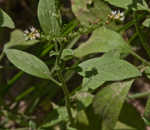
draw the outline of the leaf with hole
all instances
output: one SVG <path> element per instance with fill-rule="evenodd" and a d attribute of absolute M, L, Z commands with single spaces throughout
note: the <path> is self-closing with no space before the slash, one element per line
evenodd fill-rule
<path fill-rule="evenodd" d="M 84 90 L 91 89 L 95 89 L 99 87 L 101 85 L 107 81 L 118 81 L 127 79 L 134 78 L 141 75 L 140 71 L 135 67 L 126 61 L 125 60 L 121 60 L 117 58 L 106 57 L 103 57 L 99 58 L 94 58 L 83 62 L 79 64 L 80 69 L 81 67 L 81 72 L 78 73 L 83 77 L 82 88 Z"/>

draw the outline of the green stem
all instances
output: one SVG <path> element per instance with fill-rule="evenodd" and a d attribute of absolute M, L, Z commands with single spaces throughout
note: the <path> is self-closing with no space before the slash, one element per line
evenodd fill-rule
<path fill-rule="evenodd" d="M 60 83 L 56 80 L 50 76 L 49 75 L 49 80 L 50 80 L 57 85 L 61 87 L 63 85 Z"/>
<path fill-rule="evenodd" d="M 141 14 L 143 15 L 138 16 L 137 19 L 135 20 L 135 19 L 129 22 L 122 27 L 117 30 L 117 32 L 120 32 L 126 30 L 132 26 L 136 23 L 136 21 L 137 20 L 139 20 L 145 17 L 145 15 Z"/>
<path fill-rule="evenodd" d="M 14 85 L 19 78 L 20 80 L 21 76 L 25 73 L 21 71 L 19 72 L 10 80 L 8 82 L 6 86 L 2 92 L 1 95 L 5 96 L 12 85 Z"/>
<path fill-rule="evenodd" d="M 22 71 L 18 72 L 11 80 L 9 80 L 7 85 L 10 86 L 14 85 L 17 80 L 21 78 L 20 77 L 25 73 Z"/>
<path fill-rule="evenodd" d="M 59 79 L 62 83 L 62 86 L 61 87 L 64 93 L 65 97 L 65 105 L 68 113 L 69 119 L 71 123 L 72 126 L 74 123 L 72 114 L 71 109 L 70 97 L 68 96 L 70 95 L 66 84 L 62 74 L 63 73 L 59 71 L 58 74 Z"/>
<path fill-rule="evenodd" d="M 2 52 L 0 56 L 0 62 L 2 60 L 4 56 L 4 52 Z"/>
<path fill-rule="evenodd" d="M 134 35 L 133 33 L 133 36 L 129 39 L 128 43 L 131 45 L 132 42 L 138 35 L 137 31 Z"/>
<path fill-rule="evenodd" d="M 43 57 L 51 50 L 53 50 L 51 49 L 55 46 L 52 44 L 50 44 L 46 49 L 42 51 L 39 57 Z"/>
<path fill-rule="evenodd" d="M 70 49 L 74 46 L 81 36 L 80 34 L 78 35 L 74 38 L 73 39 L 69 45 L 68 44 L 67 48 Z"/>
<path fill-rule="evenodd" d="M 149 62 L 137 54 L 133 51 L 130 51 L 130 55 L 131 54 L 136 58 L 142 62 L 144 64 L 150 66 L 150 62 Z"/>
<path fill-rule="evenodd" d="M 64 47 L 62 42 L 61 44 L 60 42 L 59 46 L 60 44 L 59 54 L 56 58 L 56 62 L 55 65 L 57 69 L 57 73 L 58 77 L 62 84 L 61 87 L 64 93 L 65 99 L 65 104 L 69 118 L 71 125 L 75 124 L 74 123 L 74 122 L 71 110 L 70 96 L 68 88 L 63 76 L 62 71 L 62 66 L 60 61 L 62 60 L 60 58 Z M 58 47 L 58 43 L 55 43 L 55 51 L 58 52 Z"/>
<path fill-rule="evenodd" d="M 136 13 L 134 13 L 135 21 L 136 19 L 135 25 L 136 31 L 140 39 L 141 43 L 143 47 L 146 51 L 148 55 L 149 57 L 150 55 L 150 47 L 146 41 L 144 39 L 141 33 L 141 30 L 138 24 L 137 17 L 136 18 Z"/>
<path fill-rule="evenodd" d="M 137 93 L 133 95 L 129 95 L 128 98 L 130 99 L 143 98 L 149 96 L 150 96 L 150 91 L 146 92 L 140 93 Z"/>

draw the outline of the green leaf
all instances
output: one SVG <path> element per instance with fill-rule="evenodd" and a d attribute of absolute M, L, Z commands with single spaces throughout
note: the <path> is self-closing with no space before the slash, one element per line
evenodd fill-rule
<path fill-rule="evenodd" d="M 92 53 L 100 53 L 107 52 L 113 50 L 117 50 L 121 52 L 128 53 L 130 49 L 130 48 L 119 33 L 116 32 L 111 30 L 104 27 L 99 27 L 101 28 L 96 29 L 93 33 L 92 35 L 87 42 L 83 43 L 76 49 L 75 48 L 74 55 L 77 57 L 82 57 Z"/>
<path fill-rule="evenodd" d="M 53 36 L 60 34 L 61 28 L 61 17 L 60 12 L 57 5 L 58 5 L 58 0 L 39 0 L 38 11 L 38 17 L 42 30 L 43 28 L 44 33 L 49 34 L 51 34 Z"/>
<path fill-rule="evenodd" d="M 99 115 L 99 116 L 101 120 L 101 130 L 110 130 L 114 129 L 115 126 L 118 120 L 120 112 L 129 90 L 132 84 L 132 81 L 125 81 L 127 82 L 122 82 L 114 83 L 104 88 L 98 92 L 98 93 L 95 97 L 93 102 L 93 106 L 95 114 Z"/>
<path fill-rule="evenodd" d="M 119 120 L 119 121 L 129 127 L 131 127 L 135 129 L 136 130 L 141 130 L 145 128 L 145 125 L 143 119 L 142 119 L 140 114 L 136 109 L 136 108 L 132 106 L 133 105 L 126 103 L 128 102 L 125 102 L 122 109 L 120 113 Z"/>
<path fill-rule="evenodd" d="M 144 118 L 149 122 L 150 122 L 150 95 L 147 101 L 144 114 Z"/>
<path fill-rule="evenodd" d="M 61 58 L 62 60 L 66 61 L 73 58 L 73 50 L 71 49 L 64 49 L 62 53 Z"/>
<path fill-rule="evenodd" d="M 95 115 L 95 113 L 93 111 L 92 105 L 89 106 L 89 107 L 83 110 L 78 111 L 78 112 L 75 119 L 76 125 L 76 126 L 78 129 L 79 130 L 101 130 L 100 127 L 100 123 L 99 116 Z"/>
<path fill-rule="evenodd" d="M 78 105 L 78 109 L 82 108 L 86 108 L 92 103 L 93 99 L 94 96 L 91 94 L 87 92 L 76 92 L 78 93 L 74 95 L 73 98 L 74 99 L 78 100 L 77 105 Z"/>
<path fill-rule="evenodd" d="M 138 1 L 139 0 L 120 0 L 122 1 L 118 0 L 105 0 L 105 1 L 114 6 L 126 9 L 131 8 L 135 11 L 140 10 L 150 11 L 146 2 L 145 1 L 145 0 L 140 1 L 142 0 Z"/>
<path fill-rule="evenodd" d="M 124 60 L 121 60 L 117 58 L 109 57 L 104 57 L 100 58 L 94 58 L 81 63 L 80 65 L 79 63 L 79 67 L 81 67 L 82 71 L 78 73 L 82 76 L 83 76 L 82 89 L 86 90 L 90 88 L 91 89 L 95 89 L 99 87 L 101 85 L 107 81 L 117 81 L 132 78 L 136 77 L 141 75 L 141 74 L 138 69 L 137 69 L 132 65 Z"/>
<path fill-rule="evenodd" d="M 112 57 L 120 59 L 121 58 L 120 53 L 120 52 L 116 50 L 112 50 L 108 52 L 103 55 L 103 57 L 107 57 L 105 58 L 109 57 L 107 58 Z"/>
<path fill-rule="evenodd" d="M 146 67 L 148 68 L 145 68 L 144 72 L 149 79 L 150 79 L 150 67 Z"/>
<path fill-rule="evenodd" d="M 15 27 L 14 23 L 11 18 L 6 14 L 8 13 L 5 13 L 1 8 L 0 11 L 0 27 L 7 27 L 13 29 Z"/>
<path fill-rule="evenodd" d="M 148 18 L 143 22 L 143 26 L 148 27 L 149 29 L 150 25 L 150 18 Z"/>
<path fill-rule="evenodd" d="M 108 16 L 111 12 L 111 9 L 107 6 L 109 5 L 105 4 L 102 0 L 71 0 L 72 6 L 72 10 L 75 15 L 82 25 L 87 26 L 91 24 L 95 24 L 99 22 L 106 22 L 108 18 Z"/>
<path fill-rule="evenodd" d="M 68 121 L 68 115 L 66 109 L 66 107 L 59 107 L 55 109 L 50 113 L 49 118 L 51 121 L 43 124 L 41 127 L 42 128 L 49 128 L 61 122 L 62 121 Z"/>
<path fill-rule="evenodd" d="M 70 125 L 68 122 L 67 129 L 68 130 L 79 130 L 76 128 L 74 128 L 71 126 Z"/>
<path fill-rule="evenodd" d="M 48 68 L 45 64 L 44 62 L 43 62 L 39 59 L 33 55 L 30 54 L 19 50 L 13 49 L 6 49 L 5 52 L 7 56 L 11 63 L 15 65 L 18 68 L 27 73 L 37 77 L 46 79 L 50 79 L 50 73 Z"/>
<path fill-rule="evenodd" d="M 104 0 L 109 3 L 110 3 L 110 4 L 115 6 L 118 7 L 128 9 L 129 6 L 133 4 L 133 0 Z"/>
<path fill-rule="evenodd" d="M 34 130 L 35 130 L 37 126 L 36 123 L 31 120 L 29 122 L 29 129 Z"/>
<path fill-rule="evenodd" d="M 137 130 L 137 129 L 129 126 L 123 123 L 118 121 L 116 124 L 115 129 L 113 130 Z"/>
<path fill-rule="evenodd" d="M 146 2 L 144 1 L 146 0 L 140 0 L 142 1 L 137 1 L 134 7 L 133 6 L 133 10 L 138 11 L 136 10 L 141 10 L 150 12 L 150 10 Z"/>
<path fill-rule="evenodd" d="M 5 45 L 5 48 L 9 48 L 13 47 L 20 46 L 26 47 L 34 45 L 40 41 L 38 40 L 25 40 L 25 38 L 24 33 L 20 30 L 17 29 L 15 30 L 11 33 L 10 41 Z"/>

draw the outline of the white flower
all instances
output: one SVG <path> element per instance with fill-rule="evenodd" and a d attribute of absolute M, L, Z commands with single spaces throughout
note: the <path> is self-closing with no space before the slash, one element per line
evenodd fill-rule
<path fill-rule="evenodd" d="M 120 18 L 120 21 L 124 21 L 125 17 L 124 16 Z"/>
<path fill-rule="evenodd" d="M 120 15 L 121 16 L 123 17 L 124 16 L 124 12 L 121 12 Z"/>
<path fill-rule="evenodd" d="M 29 28 L 31 32 L 35 32 L 36 30 L 36 28 L 35 28 L 32 26 Z"/>
<path fill-rule="evenodd" d="M 118 14 L 114 16 L 114 19 L 119 20 L 120 18 L 120 14 L 119 16 Z"/>
<path fill-rule="evenodd" d="M 116 15 L 117 13 L 117 11 L 112 11 L 111 13 L 112 15 Z"/>
<path fill-rule="evenodd" d="M 29 27 L 28 31 L 27 28 L 24 32 L 25 40 L 34 40 L 40 38 L 40 34 L 37 29 L 32 26 L 30 27 Z"/>
<path fill-rule="evenodd" d="M 30 31 L 26 30 L 24 31 L 25 35 L 28 34 L 30 33 L 28 32 Z"/>
<path fill-rule="evenodd" d="M 109 18 L 112 19 L 122 21 L 125 19 L 124 12 L 122 12 L 119 10 L 115 11 L 117 10 L 113 11 L 112 11 L 110 16 L 109 14 Z"/>

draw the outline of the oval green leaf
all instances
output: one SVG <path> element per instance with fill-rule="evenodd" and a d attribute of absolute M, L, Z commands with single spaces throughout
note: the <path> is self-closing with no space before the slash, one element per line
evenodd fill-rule
<path fill-rule="evenodd" d="M 60 34 L 60 33 L 61 27 L 60 29 L 61 21 L 61 17 L 60 12 L 57 5 L 58 1 L 56 0 L 39 0 L 38 11 L 38 17 L 41 27 L 46 34 L 56 35 Z"/>
<path fill-rule="evenodd" d="M 33 55 L 30 54 L 19 50 L 13 49 L 6 49 L 5 52 L 7 56 L 11 63 L 15 65 L 16 67 L 29 74 L 40 78 L 46 79 L 50 79 L 50 73 L 48 68 L 45 63 Z"/>

